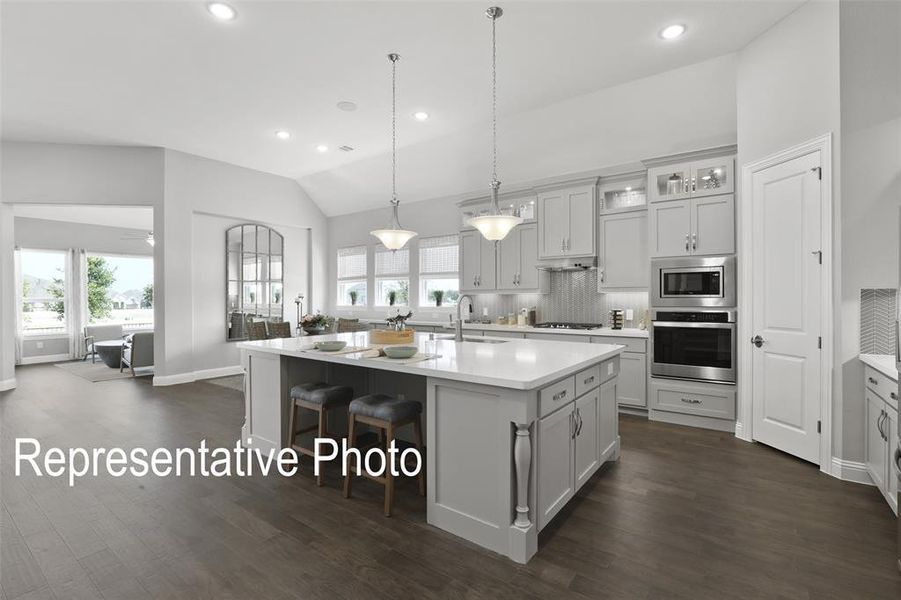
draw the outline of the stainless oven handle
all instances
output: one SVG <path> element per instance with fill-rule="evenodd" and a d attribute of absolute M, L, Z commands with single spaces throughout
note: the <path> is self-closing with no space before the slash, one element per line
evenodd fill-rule
<path fill-rule="evenodd" d="M 713 323 L 709 322 L 679 322 L 653 321 L 652 324 L 655 327 L 684 328 L 699 328 L 722 329 L 727 329 L 734 330 L 736 326 L 736 322 L 717 322 Z"/>

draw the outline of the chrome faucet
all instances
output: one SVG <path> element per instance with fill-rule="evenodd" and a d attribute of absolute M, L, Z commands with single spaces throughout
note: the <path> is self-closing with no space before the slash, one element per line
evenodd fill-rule
<path fill-rule="evenodd" d="M 464 294 L 459 297 L 457 304 L 457 320 L 455 324 L 455 342 L 463 342 L 463 330 L 462 326 L 463 322 L 461 313 L 461 309 L 464 299 L 469 300 L 469 309 L 472 313 L 473 305 L 473 300 L 471 296 L 467 294 Z"/>

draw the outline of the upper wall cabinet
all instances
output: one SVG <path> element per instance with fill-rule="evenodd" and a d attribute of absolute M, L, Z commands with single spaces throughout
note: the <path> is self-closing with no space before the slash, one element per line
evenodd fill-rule
<path fill-rule="evenodd" d="M 723 194 L 730 194 L 734 192 L 734 156 L 727 156 L 696 160 L 695 161 L 655 167 L 648 170 L 648 202 L 655 202 Z"/>
<path fill-rule="evenodd" d="M 647 241 L 648 229 L 647 210 L 635 211 L 601 215 L 599 222 L 598 292 L 605 292 L 618 289 L 639 288 L 647 288 L 649 281 L 648 248 Z"/>
<path fill-rule="evenodd" d="M 495 242 L 487 240 L 476 230 L 461 232 L 459 245 L 460 259 L 460 291 L 468 293 L 491 292 L 496 289 L 496 266 L 497 258 Z"/>
<path fill-rule="evenodd" d="M 538 259 L 538 225 L 534 223 L 524 223 L 515 228 L 502 240 L 497 244 L 497 290 L 521 293 L 528 292 L 543 292 L 547 290 L 548 275 L 546 271 L 540 271 L 536 268 Z"/>
<path fill-rule="evenodd" d="M 595 230 L 596 184 L 592 183 L 554 190 L 539 192 L 537 200 L 539 259 L 591 256 L 595 255 Z"/>
<path fill-rule="evenodd" d="M 734 194 L 709 197 L 693 198 L 667 202 L 658 202 L 650 204 L 648 210 L 649 218 L 650 256 L 655 257 L 666 257 L 696 255 L 712 255 L 731 254 L 735 252 L 734 216 Z"/>

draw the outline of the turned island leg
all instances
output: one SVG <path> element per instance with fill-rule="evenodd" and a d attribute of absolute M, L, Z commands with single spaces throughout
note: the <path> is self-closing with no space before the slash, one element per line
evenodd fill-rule
<path fill-rule="evenodd" d="M 514 443 L 514 462 L 516 474 L 516 501 L 514 526 L 524 529 L 530 528 L 531 524 L 529 517 L 528 492 L 529 477 L 531 468 L 532 450 L 530 431 L 528 424 L 516 424 L 516 429 Z"/>

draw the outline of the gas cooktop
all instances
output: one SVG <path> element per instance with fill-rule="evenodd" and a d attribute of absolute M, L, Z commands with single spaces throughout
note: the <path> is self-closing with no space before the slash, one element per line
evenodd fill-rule
<path fill-rule="evenodd" d="M 602 324 L 577 323 L 559 322 L 543 322 L 535 325 L 536 328 L 563 329 L 589 330 L 594 329 L 598 329 L 602 327 Z"/>

